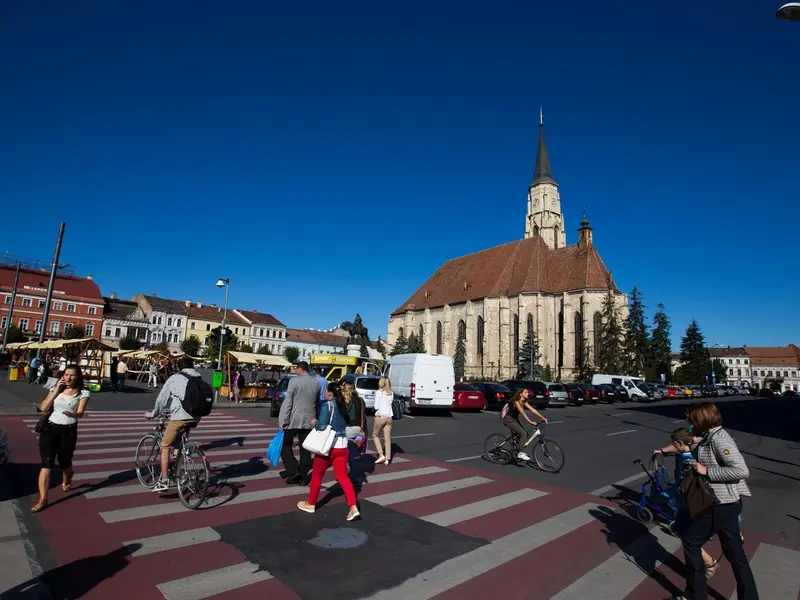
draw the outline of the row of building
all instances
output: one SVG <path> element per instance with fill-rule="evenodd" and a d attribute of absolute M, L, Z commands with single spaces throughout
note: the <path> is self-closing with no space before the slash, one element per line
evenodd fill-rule
<path fill-rule="evenodd" d="M 162 298 L 152 294 L 137 294 L 130 300 L 121 299 L 113 292 L 105 298 L 93 277 L 59 274 L 55 280 L 47 323 L 43 321 L 50 272 L 45 268 L 20 268 L 14 297 L 15 266 L 0 264 L 0 336 L 10 324 L 17 327 L 27 336 L 37 338 L 44 327 L 46 339 L 62 338 L 72 327 L 82 327 L 87 337 L 92 337 L 118 348 L 121 338 L 132 337 L 145 347 L 166 343 L 171 351 L 178 352 L 185 339 L 195 335 L 205 347 L 208 335 L 221 325 L 224 313 L 226 325 L 241 342 L 250 345 L 256 353 L 265 348 L 274 354 L 281 354 L 287 345 L 299 348 L 301 358 L 308 358 L 312 353 L 343 352 L 348 340 L 347 333 L 339 328 L 328 331 L 289 328 L 273 315 L 255 310 L 229 309 L 226 314 L 218 305 Z"/>

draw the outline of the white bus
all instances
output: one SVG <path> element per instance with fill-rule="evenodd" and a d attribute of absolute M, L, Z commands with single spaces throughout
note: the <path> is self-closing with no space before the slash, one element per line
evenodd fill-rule
<path fill-rule="evenodd" d="M 648 399 L 648 395 L 637 386 L 644 383 L 644 378 L 638 377 L 621 375 L 601 374 L 595 374 L 592 379 L 592 385 L 598 385 L 602 384 L 621 385 L 626 389 L 630 400 L 643 401 Z"/>

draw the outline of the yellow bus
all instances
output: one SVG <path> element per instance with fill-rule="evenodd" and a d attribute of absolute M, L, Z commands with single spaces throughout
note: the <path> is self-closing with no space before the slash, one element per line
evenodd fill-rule
<path fill-rule="evenodd" d="M 382 371 L 382 361 L 378 361 L 373 359 L 367 359 L 355 356 L 336 354 L 312 354 L 310 364 L 312 368 L 319 367 L 322 371 L 323 376 L 330 381 L 339 381 L 344 375 L 357 373 L 381 375 Z"/>

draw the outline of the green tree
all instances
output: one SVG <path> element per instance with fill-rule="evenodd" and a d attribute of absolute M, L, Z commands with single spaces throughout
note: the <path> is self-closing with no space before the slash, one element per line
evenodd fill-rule
<path fill-rule="evenodd" d="M 659 303 L 657 307 L 658 309 L 653 318 L 654 326 L 650 342 L 650 363 L 652 371 L 651 380 L 660 380 L 661 373 L 665 375 L 666 381 L 670 381 L 671 371 L 671 343 L 670 339 L 671 331 L 671 326 L 670 321 L 664 310 L 664 305 Z"/>
<path fill-rule="evenodd" d="M 393 356 L 407 353 L 408 341 L 403 330 L 402 329 L 390 353 L 390 356 Z"/>
<path fill-rule="evenodd" d="M 600 372 L 606 374 L 621 374 L 624 366 L 623 331 L 618 308 L 610 289 L 604 300 L 601 313 L 602 319 L 602 325 L 599 338 L 599 346 L 597 354 L 597 367 Z"/>
<path fill-rule="evenodd" d="M 540 374 L 541 368 L 538 364 L 539 354 L 539 347 L 538 340 L 535 333 L 529 331 L 519 351 L 517 370 L 517 378 L 525 380 L 535 380 L 537 374 Z"/>
<path fill-rule="evenodd" d="M 221 327 L 216 327 L 206 337 L 206 357 L 216 361 L 219 356 Z M 222 353 L 230 351 L 235 351 L 238 347 L 239 342 L 238 338 L 229 327 L 226 327 L 227 333 L 224 338 L 222 346 Z"/>
<path fill-rule="evenodd" d="M 641 291 L 635 286 L 631 292 L 629 303 L 629 312 L 626 321 L 624 341 L 624 356 L 625 360 L 624 373 L 629 375 L 640 376 L 645 374 L 645 368 L 648 362 L 650 345 L 647 323 L 645 323 L 644 308 Z"/>
<path fill-rule="evenodd" d="M 426 353 L 426 349 L 423 341 L 416 333 L 412 333 L 408 338 L 407 344 L 407 348 L 405 353 Z"/>
<path fill-rule="evenodd" d="M 283 351 L 284 357 L 286 360 L 293 364 L 299 359 L 300 355 L 300 349 L 294 346 L 286 346 Z"/>
<path fill-rule="evenodd" d="M 241 343 L 239 347 L 240 352 L 252 353 L 253 349 L 252 345 L 245 343 Z"/>
<path fill-rule="evenodd" d="M 387 350 L 381 339 L 379 338 L 376 343 L 375 346 L 375 350 L 380 353 L 383 358 L 385 359 L 387 355 Z"/>
<path fill-rule="evenodd" d="M 553 372 L 551 367 L 548 363 L 541 372 L 541 377 L 536 379 L 543 381 L 549 381 L 547 382 L 553 381 Z"/>
<path fill-rule="evenodd" d="M 583 349 L 575 379 L 579 383 L 591 384 L 593 375 L 597 372 L 592 363 L 592 348 L 588 343 L 583 345 Z"/>
<path fill-rule="evenodd" d="M 268 345 L 266 344 L 265 344 L 258 349 L 257 353 L 263 355 L 271 355 L 272 353 Z"/>
<path fill-rule="evenodd" d="M 695 319 L 692 319 L 681 342 L 681 349 L 682 375 L 685 379 L 685 383 L 690 384 L 701 384 L 706 382 L 706 378 L 710 376 L 710 359 L 708 351 L 706 347 L 704 337 Z"/>
<path fill-rule="evenodd" d="M 183 340 L 180 347 L 182 352 L 190 356 L 194 357 L 198 357 L 201 349 L 201 342 L 199 338 L 194 335 L 190 335 L 189 337 Z"/>
<path fill-rule="evenodd" d="M 119 346 L 120 350 L 135 350 L 139 349 L 141 345 L 139 341 L 134 337 L 126 333 L 126 336 L 120 339 Z"/>
<path fill-rule="evenodd" d="M 463 381 L 465 376 L 466 362 L 466 347 L 465 340 L 463 335 L 459 335 L 456 346 L 453 358 L 454 374 L 457 382 Z"/>
<path fill-rule="evenodd" d="M 18 343 L 24 341 L 26 339 L 22 331 L 19 327 L 11 325 L 8 329 L 7 343 Z"/>
<path fill-rule="evenodd" d="M 82 339 L 86 337 L 85 328 L 81 326 L 77 325 L 69 328 L 66 328 L 63 335 L 64 339 Z"/>
<path fill-rule="evenodd" d="M 713 374 L 715 379 L 717 383 L 722 383 L 726 381 L 728 377 L 728 367 L 718 358 L 714 358 L 712 362 Z M 711 381 L 711 373 L 709 373 L 709 381 Z"/>
<path fill-rule="evenodd" d="M 154 349 L 160 352 L 165 354 L 169 354 L 169 347 L 167 342 L 166 341 L 162 341 L 154 347 Z"/>

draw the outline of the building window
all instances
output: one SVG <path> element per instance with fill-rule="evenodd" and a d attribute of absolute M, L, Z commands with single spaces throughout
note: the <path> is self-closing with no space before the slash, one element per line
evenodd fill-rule
<path fill-rule="evenodd" d="M 436 330 L 436 354 L 443 354 L 443 339 L 442 325 L 441 321 L 437 321 Z"/>
<path fill-rule="evenodd" d="M 737 368 L 737 373 L 735 374 L 740 377 L 742 375 L 741 368 Z"/>
<path fill-rule="evenodd" d="M 559 310 L 558 319 L 556 326 L 556 336 L 557 358 L 557 363 L 559 368 L 563 367 L 564 363 L 564 350 L 563 346 L 564 344 L 564 319 L 563 310 Z"/>
<path fill-rule="evenodd" d="M 739 360 L 737 357 L 736 362 L 737 365 L 740 364 L 740 358 Z"/>
<path fill-rule="evenodd" d="M 593 351 L 595 364 L 597 364 L 598 357 L 598 353 L 602 328 L 602 316 L 599 311 L 594 314 L 593 320 L 593 342 L 594 346 Z"/>
<path fill-rule="evenodd" d="M 533 316 L 530 312 L 527 317 L 527 321 L 526 336 L 533 340 L 534 334 L 534 325 Z"/>
<path fill-rule="evenodd" d="M 120 338 L 121 336 L 121 329 L 118 327 L 116 327 L 114 333 L 114 337 L 116 338 Z"/>
<path fill-rule="evenodd" d="M 42 324 L 43 324 L 42 320 L 36 320 L 35 323 L 35 331 L 36 333 L 40 333 L 42 329 Z"/>
<path fill-rule="evenodd" d="M 54 311 L 62 311 L 63 309 L 63 304 L 60 302 L 53 302 L 53 303 L 52 307 Z"/>
<path fill-rule="evenodd" d="M 419 339 L 423 346 L 427 346 L 424 342 L 424 329 L 422 324 L 420 324 L 418 330 L 418 335 Z"/>
<path fill-rule="evenodd" d="M 77 305 L 69 303 L 71 304 L 67 304 L 67 312 L 70 313 L 75 313 L 76 311 L 76 306 Z"/>
<path fill-rule="evenodd" d="M 749 369 L 745 368 L 747 369 L 744 369 L 744 372 L 745 376 L 749 376 Z"/>
<path fill-rule="evenodd" d="M 97 313 L 97 307 L 95 306 L 92 306 L 88 307 L 88 314 L 91 315 L 96 315 Z"/>
<path fill-rule="evenodd" d="M 512 351 L 512 367 L 518 364 L 519 360 L 520 335 L 519 326 L 519 315 L 513 315 Z"/>
<path fill-rule="evenodd" d="M 45 300 L 38 300 L 38 308 L 44 308 L 45 304 L 46 304 Z"/>
<path fill-rule="evenodd" d="M 106 328 L 105 330 L 104 337 L 111 337 L 111 330 L 110 328 Z"/>
<path fill-rule="evenodd" d="M 398 338 L 403 337 L 404 335 L 404 329 L 405 328 L 401 327 L 399 328 L 398 329 Z"/>
<path fill-rule="evenodd" d="M 161 316 L 159 316 L 158 319 L 158 323 L 156 324 L 161 325 L 162 325 L 163 321 Z"/>
<path fill-rule="evenodd" d="M 210 331 L 211 330 L 211 326 L 210 324 L 206 324 L 206 331 Z"/>
<path fill-rule="evenodd" d="M 182 319 L 178 318 L 176 322 L 176 327 L 181 327 Z"/>
<path fill-rule="evenodd" d="M 477 319 L 476 333 L 477 339 L 477 351 L 478 355 L 482 358 L 484 354 L 484 341 L 485 329 L 484 320 L 480 315 Z"/>
<path fill-rule="evenodd" d="M 68 322 L 67 321 L 64 325 L 64 329 L 65 333 L 70 330 L 74 327 L 74 323 Z"/>
<path fill-rule="evenodd" d="M 8 319 L 6 316 L 3 316 L 0 320 L 0 327 L 4 329 L 6 327 Z"/>
<path fill-rule="evenodd" d="M 743 362 L 744 365 L 748 365 L 748 359 L 744 359 Z"/>
<path fill-rule="evenodd" d="M 783 375 L 784 377 L 788 377 L 788 371 L 783 371 Z"/>
<path fill-rule="evenodd" d="M 167 321 L 167 326 L 171 327 L 173 323 L 173 322 L 172 318 L 168 318 Z"/>
<path fill-rule="evenodd" d="M 93 336 L 94 332 L 95 325 L 92 323 L 87 323 L 87 324 L 85 328 L 85 332 L 87 336 Z"/>
<path fill-rule="evenodd" d="M 152 322 L 153 324 L 157 324 L 157 317 L 155 316 L 152 317 Z"/>
<path fill-rule="evenodd" d="M 30 298 L 23 298 L 22 301 L 22 306 L 25 307 L 32 307 L 32 299 Z"/>
<path fill-rule="evenodd" d="M 576 312 L 574 318 L 574 337 L 575 359 L 574 363 L 576 367 L 580 367 L 583 357 L 584 350 L 583 347 L 584 342 L 583 337 L 583 321 L 581 312 Z"/>
<path fill-rule="evenodd" d="M 20 320 L 19 318 L 19 328 L 23 331 L 27 331 L 29 326 L 29 319 L 25 318 L 21 318 Z"/>
<path fill-rule="evenodd" d="M 733 368 L 729 368 L 728 370 L 728 374 L 732 376 L 733 376 L 734 373 L 734 369 Z"/>
<path fill-rule="evenodd" d="M 190 325 L 190 329 L 194 330 L 195 328 L 196 330 L 196 322 L 191 322 Z"/>
<path fill-rule="evenodd" d="M 50 323 L 52 324 L 50 329 L 51 333 L 58 334 L 60 331 L 60 322 L 58 321 L 54 321 Z"/>
<path fill-rule="evenodd" d="M 4 299 L 4 303 L 6 304 L 10 304 L 11 302 L 11 296 L 6 295 Z"/>
<path fill-rule="evenodd" d="M 457 339 L 461 339 L 466 340 L 466 336 L 467 332 L 466 328 L 466 324 L 464 320 L 460 320 L 458 324 L 457 331 Z"/>

